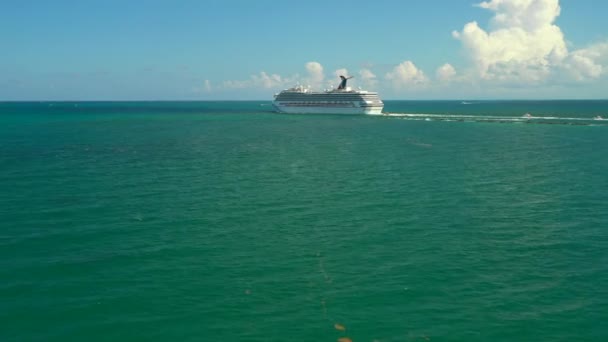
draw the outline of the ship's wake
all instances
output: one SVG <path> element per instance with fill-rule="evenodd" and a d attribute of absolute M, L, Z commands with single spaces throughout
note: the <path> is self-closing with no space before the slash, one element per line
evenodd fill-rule
<path fill-rule="evenodd" d="M 441 121 L 464 122 L 483 122 L 494 123 L 547 124 L 570 125 L 593 126 L 608 126 L 608 119 L 604 119 L 600 117 L 569 117 L 547 116 L 536 116 L 525 113 L 523 116 L 498 116 L 476 115 L 437 114 L 411 113 L 384 113 L 380 116 L 422 121 Z"/>

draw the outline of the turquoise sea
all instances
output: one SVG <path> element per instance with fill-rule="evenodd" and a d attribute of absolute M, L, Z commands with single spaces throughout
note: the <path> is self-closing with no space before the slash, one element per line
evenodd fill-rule
<path fill-rule="evenodd" d="M 72 102 L 0 103 L 0 341 L 608 341 L 608 120 L 593 120 L 598 115 L 608 118 L 608 101 L 386 101 L 387 116 L 286 115 L 273 113 L 269 102 Z"/>

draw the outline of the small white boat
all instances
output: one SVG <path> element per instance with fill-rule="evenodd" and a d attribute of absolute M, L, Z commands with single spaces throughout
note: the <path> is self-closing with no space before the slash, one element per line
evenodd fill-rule
<path fill-rule="evenodd" d="M 521 117 L 526 118 L 532 118 L 532 115 L 530 113 L 526 113 Z"/>

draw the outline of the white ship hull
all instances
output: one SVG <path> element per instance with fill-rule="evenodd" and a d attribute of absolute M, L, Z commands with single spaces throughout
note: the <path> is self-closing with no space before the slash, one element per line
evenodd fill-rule
<path fill-rule="evenodd" d="M 284 106 L 276 104 L 273 104 L 277 111 L 281 113 L 296 114 L 334 114 L 357 115 L 365 114 L 372 115 L 378 115 L 382 114 L 383 106 L 373 107 L 325 107 L 317 106 L 313 107 L 303 106 Z"/>

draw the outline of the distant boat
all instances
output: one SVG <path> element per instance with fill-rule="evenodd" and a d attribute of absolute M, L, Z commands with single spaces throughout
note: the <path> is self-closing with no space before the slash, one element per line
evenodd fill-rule
<path fill-rule="evenodd" d="M 532 118 L 532 115 L 530 113 L 526 113 L 521 117 L 525 118 L 529 118 L 527 119 Z"/>

